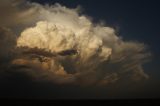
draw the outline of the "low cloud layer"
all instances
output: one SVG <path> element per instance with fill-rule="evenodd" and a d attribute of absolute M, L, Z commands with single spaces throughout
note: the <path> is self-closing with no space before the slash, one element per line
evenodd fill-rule
<path fill-rule="evenodd" d="M 2 0 L 0 4 L 0 8 L 10 8 L 6 11 L 0 12 L 0 14 L 4 16 L 4 18 L 0 19 L 1 26 L 4 26 L 0 30 L 1 43 L 0 48 L 1 52 L 0 54 L 0 58 L 5 57 L 1 63 L 1 68 L 3 65 L 3 73 L 8 72 L 6 73 L 13 72 L 22 73 L 30 76 L 32 80 L 41 81 L 43 80 L 52 82 L 55 84 L 61 84 L 84 85 L 98 85 L 105 86 L 111 83 L 115 83 L 124 79 L 137 81 L 142 80 L 148 78 L 148 76 L 144 71 L 142 65 L 149 60 L 150 54 L 147 50 L 147 46 L 142 43 L 131 41 L 125 41 L 115 34 L 115 30 L 112 28 L 104 25 L 96 24 L 92 21 L 86 16 L 79 13 L 79 9 L 71 9 L 66 7 L 59 4 L 51 5 L 40 5 L 40 4 L 17 0 L 13 1 L 6 0 Z M 4 27 L 9 27 L 12 31 L 18 35 L 16 36 Z"/>

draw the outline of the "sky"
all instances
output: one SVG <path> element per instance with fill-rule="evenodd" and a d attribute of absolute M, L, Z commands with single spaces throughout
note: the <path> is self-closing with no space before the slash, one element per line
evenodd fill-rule
<path fill-rule="evenodd" d="M 119 1 L 115 0 L 39 0 L 28 0 L 29 2 L 27 5 L 26 0 L 14 0 L 11 2 L 7 0 L 2 0 L 1 3 L 6 5 L 0 5 L 5 11 L 0 11 L 1 16 L 5 16 L 0 21 L 0 35 L 3 40 L 1 42 L 0 50 L 3 51 L 0 55 L 0 69 L 1 67 L 0 83 L 3 87 L 0 90 L 0 98 L 29 98 L 33 99 L 37 98 L 44 99 L 115 99 L 156 98 L 160 98 L 160 66 L 159 58 L 160 49 L 159 45 L 160 33 L 159 29 L 160 18 L 158 0 L 127 0 L 129 1 L 123 0 Z M 58 2 L 58 6 L 54 4 Z"/>

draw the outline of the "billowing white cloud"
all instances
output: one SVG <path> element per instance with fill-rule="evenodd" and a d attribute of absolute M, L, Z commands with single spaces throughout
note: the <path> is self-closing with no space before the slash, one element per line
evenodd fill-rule
<path fill-rule="evenodd" d="M 108 85 L 109 83 L 113 83 L 124 78 L 138 80 L 140 80 L 149 77 L 144 72 L 142 67 L 143 63 L 149 59 L 150 53 L 146 50 L 146 46 L 141 43 L 130 41 L 124 41 L 119 37 L 115 34 L 115 30 L 112 28 L 104 25 L 96 24 L 90 20 L 87 16 L 79 14 L 79 9 L 71 9 L 66 7 L 59 4 L 51 5 L 41 5 L 37 3 L 31 3 L 23 4 L 25 8 L 20 8 L 18 4 L 23 2 L 18 2 L 13 5 L 16 9 L 12 15 L 15 19 L 14 23 L 9 22 L 8 26 L 9 25 L 16 26 L 22 26 L 23 30 L 19 35 L 17 42 L 17 56 L 11 62 L 11 68 L 15 66 L 26 66 L 25 70 L 29 73 L 35 78 L 42 79 L 44 78 L 53 81 L 54 83 L 65 84 L 92 85 Z M 58 53 L 67 50 L 76 50 L 78 53 L 71 55 L 62 56 Z M 29 51 L 33 51 L 26 54 L 22 53 L 24 48 Z M 52 56 L 46 56 L 49 54 L 56 54 Z M 24 19 L 22 20 L 19 23 L 19 19 Z M 35 52 L 38 49 L 39 53 Z"/>
<path fill-rule="evenodd" d="M 65 7 L 58 4 L 51 6 L 44 6 L 37 4 L 33 5 L 38 7 L 40 15 L 39 16 L 42 21 L 38 21 L 35 27 L 28 28 L 23 31 L 17 41 L 17 47 L 26 46 L 30 48 L 35 48 L 44 49 L 49 52 L 58 52 L 70 49 L 76 49 L 79 53 L 73 56 L 61 57 L 57 57 L 58 65 L 60 65 L 65 73 L 74 77 L 75 82 L 81 82 L 89 84 L 97 83 L 101 83 L 106 84 L 111 82 L 115 82 L 117 80 L 126 73 L 134 73 L 132 74 L 137 80 L 137 77 L 143 77 L 147 78 L 147 76 L 140 67 L 149 55 L 148 53 L 145 53 L 145 45 L 135 42 L 125 42 L 118 37 L 115 33 L 114 29 L 109 27 L 99 25 L 95 25 L 90 19 L 83 15 L 79 15 L 78 11 L 75 9 L 70 9 Z M 51 67 L 51 71 L 55 72 L 54 66 L 55 68 L 57 64 Z M 56 61 L 53 57 L 50 61 Z"/>

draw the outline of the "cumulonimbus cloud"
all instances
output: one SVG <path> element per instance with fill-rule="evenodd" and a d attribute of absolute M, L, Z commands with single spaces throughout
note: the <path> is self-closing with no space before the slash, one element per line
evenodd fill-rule
<path fill-rule="evenodd" d="M 96 24 L 87 17 L 87 16 L 80 14 L 78 9 L 71 9 L 66 7 L 59 4 L 51 5 L 41 5 L 37 3 L 28 3 L 26 7 L 23 11 L 28 11 L 26 8 L 28 8 L 34 15 L 27 14 L 25 15 L 27 21 L 20 21 L 24 25 L 31 22 L 30 27 L 24 28 L 17 39 L 17 43 L 14 48 L 18 50 L 17 55 L 10 63 L 11 68 L 17 65 L 19 68 L 23 68 L 18 66 L 26 66 L 27 68 L 23 67 L 24 70 L 28 70 L 26 72 L 35 73 L 31 75 L 35 78 L 41 79 L 45 78 L 56 83 L 64 84 L 93 85 L 91 84 L 100 85 L 106 85 L 117 81 L 127 77 L 129 79 L 139 80 L 141 79 L 148 78 L 148 75 L 145 74 L 142 65 L 150 58 L 150 54 L 147 50 L 146 46 L 142 43 L 130 41 L 125 41 L 116 35 L 114 29 L 110 27 L 104 25 Z M 62 56 L 57 53 L 67 50 L 76 50 L 77 54 Z M 28 54 L 23 54 L 23 50 L 29 50 Z M 22 13 L 18 11 L 18 15 Z M 27 20 L 28 16 L 30 20 Z M 52 56 L 49 54 L 55 54 Z"/>

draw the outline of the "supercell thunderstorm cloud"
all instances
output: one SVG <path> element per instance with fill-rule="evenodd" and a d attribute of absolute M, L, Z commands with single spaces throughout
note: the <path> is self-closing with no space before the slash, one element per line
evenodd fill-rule
<path fill-rule="evenodd" d="M 132 80 L 137 81 L 149 78 L 149 77 L 144 71 L 142 65 L 149 60 L 150 54 L 147 50 L 146 45 L 142 43 L 131 41 L 125 41 L 120 37 L 116 33 L 115 29 L 102 24 L 95 23 L 87 16 L 82 14 L 80 8 L 71 9 L 64 6 L 60 4 L 48 5 L 42 5 L 40 4 L 17 0 L 12 1 L 6 0 L 2 0 L 2 4 L 8 6 L 8 11 L 3 10 L 4 19 L 0 19 L 1 25 L 0 32 L 1 42 L 0 48 L 1 52 L 0 54 L 1 62 L 0 64 L 3 69 L 1 73 L 21 73 L 28 75 L 33 80 L 40 81 L 42 80 L 49 81 L 55 84 L 67 84 L 80 85 L 91 86 L 89 85 L 107 86 L 111 83 L 115 83 L 121 79 Z M 4 7 L 0 5 L 2 9 Z"/>

